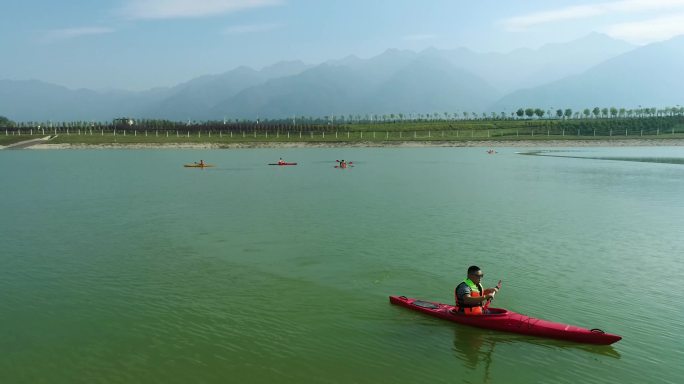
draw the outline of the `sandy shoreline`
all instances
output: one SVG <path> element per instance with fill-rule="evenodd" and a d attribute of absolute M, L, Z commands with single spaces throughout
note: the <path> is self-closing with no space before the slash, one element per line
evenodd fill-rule
<path fill-rule="evenodd" d="M 382 148 L 386 147 L 395 148 L 430 147 L 484 147 L 489 148 L 518 147 L 631 147 L 654 146 L 684 146 L 684 139 L 631 139 L 621 140 L 559 140 L 483 141 L 430 141 L 382 142 L 319 142 L 315 143 L 301 142 L 269 142 L 265 143 L 257 142 L 235 143 L 218 144 L 214 143 L 181 143 L 169 144 L 133 143 L 127 144 L 117 143 L 92 145 L 88 144 L 36 144 L 26 149 L 147 149 L 237 149 L 260 148 Z"/>

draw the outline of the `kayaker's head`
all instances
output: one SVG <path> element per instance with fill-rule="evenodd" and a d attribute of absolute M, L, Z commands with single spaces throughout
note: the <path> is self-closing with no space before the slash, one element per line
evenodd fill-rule
<path fill-rule="evenodd" d="M 479 282 L 484 275 L 481 270 L 478 266 L 473 265 L 469 267 L 467 272 L 468 278 L 472 281 L 476 283 Z"/>

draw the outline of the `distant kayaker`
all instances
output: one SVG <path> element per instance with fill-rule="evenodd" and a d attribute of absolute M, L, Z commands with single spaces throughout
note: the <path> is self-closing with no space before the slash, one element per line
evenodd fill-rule
<path fill-rule="evenodd" d="M 339 166 L 342 168 L 346 168 L 347 166 L 347 162 L 346 164 L 345 160 L 341 160 L 339 164 Z"/>
<path fill-rule="evenodd" d="M 204 161 L 202 160 L 200 160 L 199 165 L 199 166 L 204 167 L 205 165 Z"/>
<path fill-rule="evenodd" d="M 481 269 L 477 266 L 470 266 L 467 271 L 467 278 L 455 288 L 455 299 L 458 312 L 468 315 L 481 315 L 485 314 L 484 305 L 490 299 L 498 292 L 498 288 L 492 288 L 484 289 L 480 282 L 484 275 Z"/>
<path fill-rule="evenodd" d="M 278 161 L 279 166 L 280 165 L 285 164 L 285 162 L 281 157 Z"/>

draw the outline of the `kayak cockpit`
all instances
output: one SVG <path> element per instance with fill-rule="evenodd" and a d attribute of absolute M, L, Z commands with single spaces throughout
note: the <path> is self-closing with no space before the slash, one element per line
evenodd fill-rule
<path fill-rule="evenodd" d="M 508 315 L 509 311 L 508 310 L 500 308 L 487 308 L 485 314 L 476 316 L 469 315 L 465 315 L 463 312 L 459 312 L 454 309 L 450 309 L 449 313 L 456 316 L 470 317 L 471 318 L 476 317 L 480 318 L 481 317 L 486 317 L 495 316 L 495 317 Z"/>
<path fill-rule="evenodd" d="M 415 306 L 417 306 L 423 308 L 435 310 L 439 309 L 442 306 L 439 304 L 427 301 L 420 300 L 416 300 L 411 303 L 411 304 Z"/>

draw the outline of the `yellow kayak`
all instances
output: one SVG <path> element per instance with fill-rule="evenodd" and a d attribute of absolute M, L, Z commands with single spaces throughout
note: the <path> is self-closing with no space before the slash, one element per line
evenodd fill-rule
<path fill-rule="evenodd" d="M 184 167 L 197 168 L 201 168 L 214 167 L 214 165 L 210 164 L 204 164 L 194 163 L 192 164 L 185 164 Z"/>

